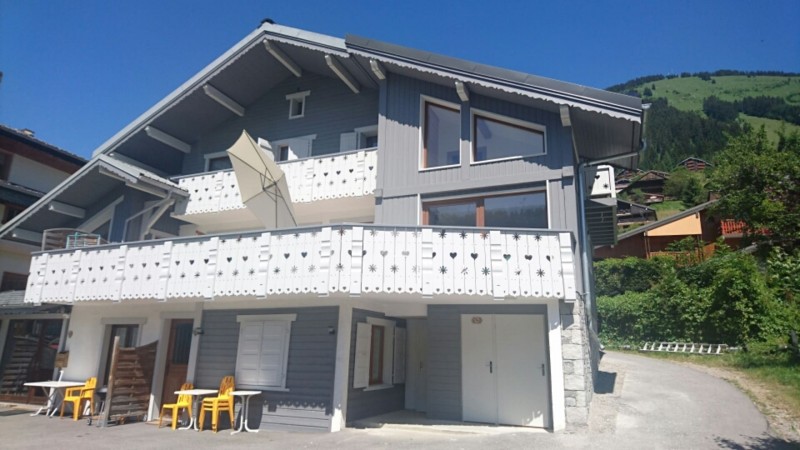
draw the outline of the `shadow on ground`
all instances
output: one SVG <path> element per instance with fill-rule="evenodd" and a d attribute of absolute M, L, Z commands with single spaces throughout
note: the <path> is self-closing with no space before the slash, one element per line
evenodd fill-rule
<path fill-rule="evenodd" d="M 800 443 L 796 443 L 790 442 L 778 437 L 772 436 L 762 436 L 764 437 L 748 438 L 746 442 L 742 443 L 727 439 L 718 437 L 714 440 L 720 448 L 736 450 L 796 450 L 800 448 Z"/>
<path fill-rule="evenodd" d="M 614 392 L 616 382 L 617 378 L 617 373 L 611 372 L 598 371 L 598 372 L 594 386 L 594 392 L 597 394 L 610 394 Z"/>

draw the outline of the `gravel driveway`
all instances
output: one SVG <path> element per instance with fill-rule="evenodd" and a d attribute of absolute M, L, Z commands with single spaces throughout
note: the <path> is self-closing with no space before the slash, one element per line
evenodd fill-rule
<path fill-rule="evenodd" d="M 131 424 L 100 429 L 87 426 L 85 421 L 62 420 L 28 416 L 12 409 L 0 409 L 0 446 L 4 449 L 29 448 L 105 448 L 114 449 L 137 448 L 254 448 L 268 446 L 280 448 L 401 448 L 484 449 L 523 448 L 659 449 L 722 448 L 747 449 L 797 448 L 769 434 L 767 422 L 747 397 L 727 382 L 688 367 L 630 354 L 607 353 L 603 359 L 596 394 L 593 399 L 589 427 L 559 433 L 525 430 L 511 427 L 386 424 L 380 428 L 351 428 L 338 433 L 307 433 L 263 431 L 258 434 L 243 434 L 232 436 L 227 433 L 175 431 L 146 424 Z"/>

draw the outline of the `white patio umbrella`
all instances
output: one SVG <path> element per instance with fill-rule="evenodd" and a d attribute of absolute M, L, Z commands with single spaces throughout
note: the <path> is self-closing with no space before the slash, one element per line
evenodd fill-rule
<path fill-rule="evenodd" d="M 243 130 L 241 136 L 227 152 L 231 160 L 235 175 L 237 179 L 242 201 L 251 212 L 268 228 L 282 228 L 296 226 L 289 190 L 284 173 L 262 147 L 257 144 L 247 132 Z"/>

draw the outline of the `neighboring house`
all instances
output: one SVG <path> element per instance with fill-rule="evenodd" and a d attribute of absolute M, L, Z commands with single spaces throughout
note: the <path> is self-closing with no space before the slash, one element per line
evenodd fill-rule
<path fill-rule="evenodd" d="M 695 238 L 706 253 L 713 253 L 713 244 L 720 235 L 720 222 L 710 215 L 710 207 L 716 201 L 709 201 L 664 219 L 652 222 L 619 235 L 617 244 L 603 246 L 594 248 L 594 257 L 597 259 L 631 257 L 648 258 L 669 254 L 668 246 L 689 237 Z"/>
<path fill-rule="evenodd" d="M 664 202 L 664 187 L 666 182 L 669 178 L 669 173 L 655 170 L 649 170 L 632 179 L 625 187 L 618 192 L 619 195 L 630 196 L 633 200 L 638 195 L 637 192 L 641 191 L 641 197 L 637 202 L 646 204 L 659 203 Z"/>
<path fill-rule="evenodd" d="M 237 387 L 262 391 L 251 419 L 262 428 L 340 430 L 347 422 L 407 408 L 437 419 L 532 426 L 557 430 L 586 423 L 597 364 L 596 311 L 590 271 L 592 245 L 615 243 L 615 202 L 612 171 L 600 163 L 635 166 L 641 143 L 641 99 L 474 63 L 353 36 L 339 39 L 267 22 L 101 146 L 87 165 L 0 231 L 7 239 L 35 243 L 47 236 L 55 249 L 34 253 L 25 301 L 73 304 L 67 348 L 71 351 L 64 379 L 95 377 L 104 385 L 111 342 L 118 336 L 126 347 L 158 341 L 150 417 L 184 379 L 202 387 L 215 387 L 223 376 L 235 374 Z M 52 228 L 76 229 L 80 239 L 58 240 Z M 54 201 L 71 207 L 63 212 L 46 208 Z"/>
<path fill-rule="evenodd" d="M 69 305 L 51 305 L 37 306 L 23 303 L 23 292 L 26 286 L 30 264 L 30 253 L 41 249 L 41 244 L 7 237 L 0 240 L 0 401 L 39 401 L 30 397 L 42 392 L 31 392 L 23 386 L 23 382 L 52 379 L 55 354 L 70 310 Z M 85 163 L 84 159 L 35 138 L 31 130 L 20 130 L 0 125 L 0 220 L 5 223 L 11 220 L 78 169 Z M 58 207 L 58 203 L 51 203 L 49 207 Z"/>
<path fill-rule="evenodd" d="M 636 225 L 640 225 L 657 220 L 657 215 L 655 209 L 646 206 L 617 198 L 617 221 L 621 228 L 628 227 Z"/>
<path fill-rule="evenodd" d="M 694 157 L 690 157 L 685 159 L 678 163 L 676 167 L 683 167 L 687 170 L 693 172 L 706 170 L 704 169 L 712 167 L 714 165 L 702 159 Z"/>

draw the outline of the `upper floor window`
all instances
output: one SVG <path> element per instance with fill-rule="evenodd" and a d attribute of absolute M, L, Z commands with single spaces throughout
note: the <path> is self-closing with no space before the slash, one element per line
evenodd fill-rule
<path fill-rule="evenodd" d="M 292 119 L 304 117 L 306 108 L 306 99 L 310 93 L 310 91 L 304 91 L 286 95 L 285 99 L 289 101 L 289 119 Z"/>
<path fill-rule="evenodd" d="M 472 154 L 473 162 L 478 162 L 517 157 L 526 157 L 545 154 L 545 147 L 544 128 L 536 125 L 507 118 L 498 118 L 476 113 L 473 117 L 473 150 Z"/>
<path fill-rule="evenodd" d="M 461 125 L 460 112 L 457 107 L 444 106 L 436 103 L 424 102 L 422 167 L 427 168 L 439 167 L 460 164 L 460 147 Z"/>
<path fill-rule="evenodd" d="M 216 157 L 208 158 L 207 163 L 207 171 L 215 171 L 228 169 L 232 168 L 232 163 L 229 157 L 226 155 Z"/>
<path fill-rule="evenodd" d="M 428 225 L 453 226 L 465 226 L 519 228 L 540 228 L 545 229 L 549 227 L 546 192 L 542 191 L 520 193 L 427 202 L 423 204 L 423 224 Z"/>

